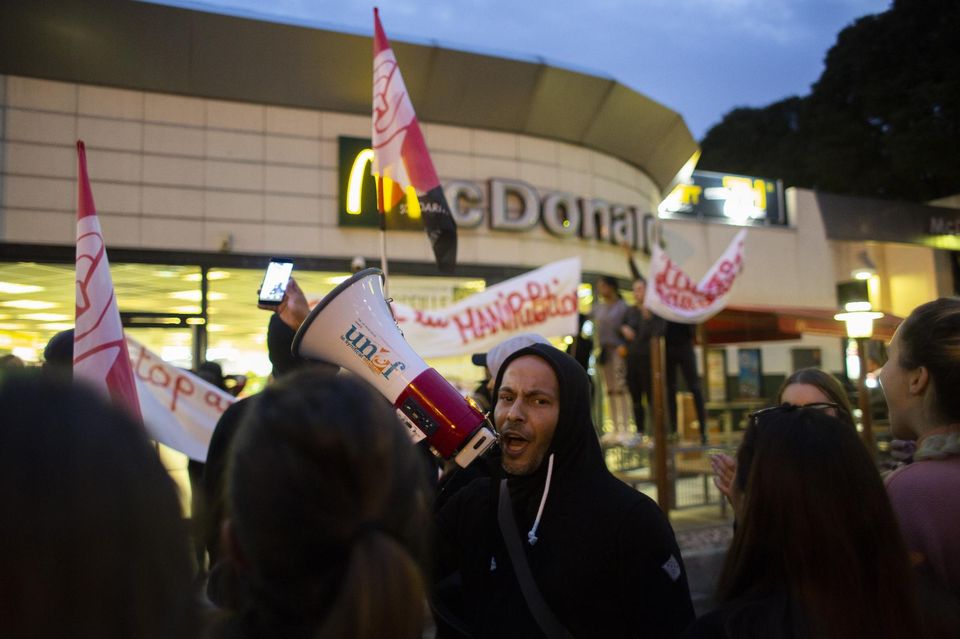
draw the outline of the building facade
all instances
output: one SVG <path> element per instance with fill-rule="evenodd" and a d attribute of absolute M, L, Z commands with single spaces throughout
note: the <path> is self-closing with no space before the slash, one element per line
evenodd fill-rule
<path fill-rule="evenodd" d="M 355 255 L 378 264 L 378 231 L 343 223 L 342 199 L 352 156 L 343 154 L 345 141 L 370 138 L 371 42 L 365 37 L 133 2 L 88 3 L 62 0 L 52 3 L 6 2 L 0 12 L 0 278 L 0 348 L 34 360 L 49 336 L 72 322 L 72 270 L 76 201 L 76 139 L 86 143 L 92 185 L 128 330 L 167 358 L 187 366 L 200 357 L 223 361 L 228 370 L 265 375 L 264 314 L 254 307 L 261 269 L 271 255 L 292 256 L 303 288 L 316 299 L 341 281 Z M 658 215 L 660 207 L 698 148 L 679 114 L 614 81 L 531 61 L 498 58 L 436 47 L 395 42 L 394 47 L 433 159 L 459 223 L 458 270 L 451 276 L 439 276 L 423 232 L 398 231 L 387 234 L 393 296 L 414 306 L 440 307 L 501 279 L 571 255 L 581 256 L 585 282 L 600 274 L 629 278 L 621 243 L 630 244 L 643 269 L 658 216 L 669 255 L 695 279 L 707 270 L 738 229 L 730 220 Z M 880 309 L 902 315 L 919 302 L 951 291 L 945 254 L 927 246 L 873 238 L 870 227 L 854 236 L 833 235 L 823 197 L 803 190 L 786 191 L 783 224 L 753 224 L 746 242 L 746 267 L 731 295 L 733 306 L 835 308 L 836 289 L 864 250 L 878 267 L 877 300 Z M 842 370 L 842 355 L 834 337 L 804 335 L 796 343 L 760 344 L 768 371 L 789 372 L 791 346 L 823 349 L 823 367 Z M 463 359 L 442 364 L 448 374 L 468 381 L 475 373 Z M 730 353 L 727 373 L 736 374 L 736 358 Z"/>

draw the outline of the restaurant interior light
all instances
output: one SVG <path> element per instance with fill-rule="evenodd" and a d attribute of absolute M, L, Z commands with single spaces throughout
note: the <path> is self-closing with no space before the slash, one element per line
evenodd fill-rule
<path fill-rule="evenodd" d="M 53 308 L 57 306 L 55 303 L 46 301 L 38 300 L 21 299 L 17 300 L 11 300 L 0 303 L 3 307 L 15 308 L 29 310 L 43 310 Z"/>
<path fill-rule="evenodd" d="M 10 282 L 0 281 L 0 293 L 13 295 L 26 294 L 44 291 L 44 288 L 40 286 L 15 283 Z"/>

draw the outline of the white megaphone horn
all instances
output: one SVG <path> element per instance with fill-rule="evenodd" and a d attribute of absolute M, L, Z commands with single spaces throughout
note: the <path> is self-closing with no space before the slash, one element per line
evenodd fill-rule
<path fill-rule="evenodd" d="M 423 433 L 430 444 L 445 460 L 453 457 L 459 466 L 465 467 L 494 443 L 496 438 L 484 415 L 434 369 L 430 367 L 410 347 L 397 327 L 383 293 L 383 271 L 370 267 L 355 274 L 339 285 L 319 302 L 298 330 L 292 345 L 293 354 L 300 357 L 334 363 L 358 375 L 373 386 L 410 422 Z"/>

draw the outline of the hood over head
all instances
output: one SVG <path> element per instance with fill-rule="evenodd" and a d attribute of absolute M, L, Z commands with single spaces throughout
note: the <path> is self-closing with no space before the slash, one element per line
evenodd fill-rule
<path fill-rule="evenodd" d="M 527 483 L 528 479 L 542 488 L 548 457 L 554 454 L 553 485 L 582 479 L 589 473 L 606 470 L 600 445 L 590 412 L 590 381 L 585 370 L 572 357 L 548 344 L 534 344 L 515 352 L 505 359 L 498 372 L 494 394 L 494 402 L 499 394 L 504 372 L 513 360 L 526 355 L 533 355 L 545 361 L 556 375 L 560 393 L 560 412 L 552 441 L 543 462 L 533 474 L 523 477 L 507 476 L 511 484 Z"/>

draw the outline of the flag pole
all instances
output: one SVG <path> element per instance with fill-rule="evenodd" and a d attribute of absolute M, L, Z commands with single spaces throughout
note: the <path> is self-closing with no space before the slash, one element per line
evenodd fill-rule
<path fill-rule="evenodd" d="M 381 269 L 384 275 L 384 295 L 389 298 L 388 291 L 388 280 L 389 274 L 388 270 L 386 246 L 386 215 L 384 203 L 383 182 L 382 175 L 376 179 L 377 189 L 377 201 L 379 217 L 380 235 L 381 265 Z"/>

